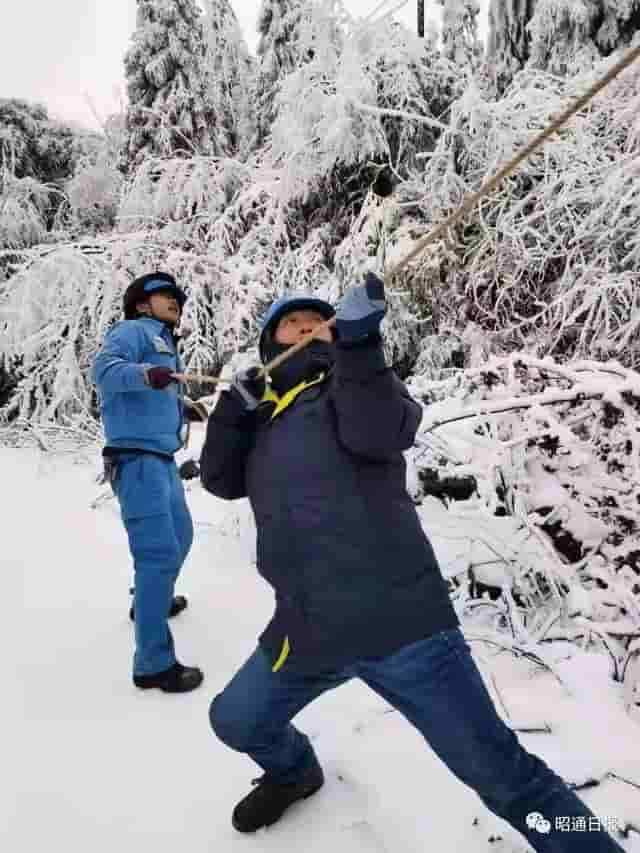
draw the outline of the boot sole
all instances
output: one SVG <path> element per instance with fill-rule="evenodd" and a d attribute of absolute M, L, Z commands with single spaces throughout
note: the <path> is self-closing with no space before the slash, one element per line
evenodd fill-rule
<path fill-rule="evenodd" d="M 142 690 L 159 689 L 163 692 L 176 694 L 190 692 L 198 688 L 203 683 L 204 677 L 203 674 L 197 681 L 197 683 L 186 685 L 181 689 L 174 689 L 168 688 L 166 684 L 158 683 L 138 683 L 134 680 L 133 682 L 135 687 Z"/>

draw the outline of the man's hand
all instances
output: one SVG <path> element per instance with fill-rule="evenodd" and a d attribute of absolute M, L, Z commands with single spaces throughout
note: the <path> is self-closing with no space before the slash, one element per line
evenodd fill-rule
<path fill-rule="evenodd" d="M 237 372 L 233 377 L 231 384 L 231 391 L 240 398 L 246 410 L 253 411 L 257 408 L 262 399 L 266 389 L 266 381 L 264 376 L 260 374 L 260 368 L 256 367 L 252 367 L 246 370 Z"/>
<path fill-rule="evenodd" d="M 171 382 L 175 381 L 174 376 L 174 371 L 168 367 L 158 366 L 145 369 L 145 381 L 150 387 L 156 390 L 161 390 L 167 387 Z"/>
<path fill-rule="evenodd" d="M 369 273 L 366 278 L 365 284 L 349 288 L 338 305 L 336 313 L 336 327 L 339 343 L 355 343 L 359 341 L 363 341 L 370 336 L 379 332 L 380 324 L 387 310 L 384 289 L 384 282 L 373 273 Z"/>

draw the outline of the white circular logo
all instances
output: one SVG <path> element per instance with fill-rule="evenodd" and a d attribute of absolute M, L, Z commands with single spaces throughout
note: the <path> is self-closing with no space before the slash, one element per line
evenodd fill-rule
<path fill-rule="evenodd" d="M 528 827 L 537 831 L 542 834 L 548 834 L 551 830 L 551 823 L 547 820 L 544 817 L 541 813 L 535 812 L 527 814 L 526 822 Z"/>

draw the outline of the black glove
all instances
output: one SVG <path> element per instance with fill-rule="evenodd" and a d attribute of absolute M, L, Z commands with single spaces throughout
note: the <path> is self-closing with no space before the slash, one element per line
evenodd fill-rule
<path fill-rule="evenodd" d="M 247 411 L 254 411 L 260 403 L 264 395 L 266 388 L 266 381 L 264 375 L 260 375 L 260 368 L 256 367 L 252 367 L 246 370 L 237 372 L 233 377 L 231 384 L 231 392 L 239 398 Z"/>
<path fill-rule="evenodd" d="M 170 368 L 162 366 L 157 366 L 146 369 L 145 374 L 145 381 L 150 387 L 156 390 L 161 390 L 167 387 L 174 380 L 173 375 L 174 371 Z"/>
<path fill-rule="evenodd" d="M 194 479 L 200 475 L 200 469 L 197 463 L 192 458 L 182 463 L 179 468 L 179 474 L 181 479 L 186 480 Z"/>

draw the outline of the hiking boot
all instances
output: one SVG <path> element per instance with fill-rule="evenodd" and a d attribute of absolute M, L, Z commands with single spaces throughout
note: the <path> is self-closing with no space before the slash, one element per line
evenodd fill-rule
<path fill-rule="evenodd" d="M 171 618 L 177 615 L 189 606 L 186 597 L 179 595 L 173 598 L 170 609 L 168 614 L 168 618 Z M 131 621 L 135 621 L 135 612 L 133 604 L 129 611 L 129 617 Z"/>
<path fill-rule="evenodd" d="M 199 687 L 203 680 L 203 672 L 197 667 L 186 667 L 177 662 L 168 669 L 158 673 L 147 675 L 133 675 L 133 681 L 136 687 L 143 689 L 158 688 L 167 693 L 182 693 L 191 691 Z"/>
<path fill-rule="evenodd" d="M 278 821 L 287 808 L 297 801 L 308 798 L 322 787 L 324 780 L 323 770 L 316 764 L 305 772 L 298 782 L 287 784 L 279 784 L 270 780 L 267 774 L 251 783 L 257 787 L 238 803 L 233 812 L 232 823 L 237 831 L 245 833 L 254 832 L 263 827 L 268 827 Z"/>

